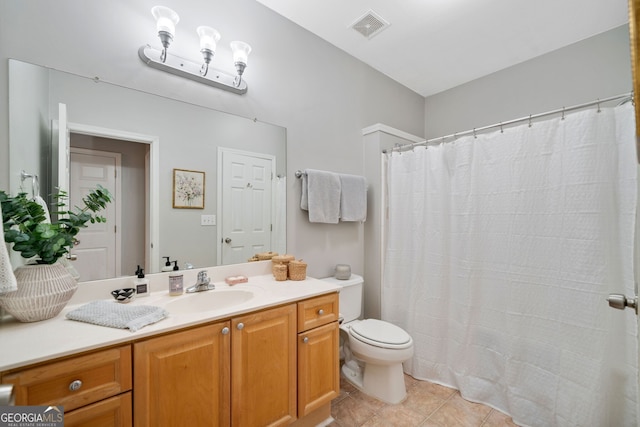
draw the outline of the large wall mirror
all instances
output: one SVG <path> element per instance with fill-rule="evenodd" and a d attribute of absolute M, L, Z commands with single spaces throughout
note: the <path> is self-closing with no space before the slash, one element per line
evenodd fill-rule
<path fill-rule="evenodd" d="M 632 68 L 633 88 L 635 96 L 640 93 L 640 43 L 638 30 L 640 26 L 640 0 L 629 0 L 629 28 L 630 36 L 631 56 Z M 635 107 L 636 129 L 636 146 L 638 162 L 640 163 L 640 109 L 636 102 Z"/>
<path fill-rule="evenodd" d="M 286 241 L 286 128 L 139 91 L 15 60 L 9 60 L 10 191 L 37 192 L 48 201 L 66 173 L 69 181 L 70 202 L 97 183 L 116 182 L 111 189 L 115 194 L 113 218 L 107 230 L 88 230 L 73 251 L 81 281 L 133 275 L 138 265 L 145 266 L 147 273 L 160 271 L 168 258 L 180 266 L 206 267 L 246 261 L 250 254 L 272 250 L 284 253 Z M 104 261 L 102 250 L 84 246 L 101 232 L 117 234 L 115 256 Z M 181 187 L 188 181 L 205 194 L 198 200 L 180 200 Z M 70 147 L 66 156 L 68 170 L 58 170 L 61 142 L 65 136 Z M 33 178 L 21 178 L 22 171 L 39 177 L 39 188 L 33 186 Z M 91 272 L 83 274 L 82 260 L 90 262 Z"/>

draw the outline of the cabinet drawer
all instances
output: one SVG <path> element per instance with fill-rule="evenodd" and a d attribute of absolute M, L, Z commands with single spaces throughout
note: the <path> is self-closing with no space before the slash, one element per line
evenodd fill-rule
<path fill-rule="evenodd" d="M 338 320 L 339 312 L 338 304 L 339 298 L 337 293 L 325 295 L 306 300 L 298 303 L 298 332 L 300 332 L 313 328 L 327 324 L 334 321 Z"/>
<path fill-rule="evenodd" d="M 131 389 L 132 382 L 131 367 L 131 352 L 130 345 L 96 352 L 23 370 L 3 376 L 2 382 L 14 384 L 16 396 L 16 405 L 63 405 L 66 412 L 80 407 L 118 394 Z"/>
<path fill-rule="evenodd" d="M 132 403 L 131 392 L 127 392 L 78 409 L 64 414 L 64 427 L 84 427 L 88 426 L 95 427 L 128 427 L 132 426 Z"/>

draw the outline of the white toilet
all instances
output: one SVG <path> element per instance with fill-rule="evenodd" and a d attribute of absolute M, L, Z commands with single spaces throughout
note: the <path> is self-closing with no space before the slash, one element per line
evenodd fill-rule
<path fill-rule="evenodd" d="M 413 356 L 413 341 L 410 335 L 401 328 L 390 323 L 375 319 L 360 320 L 362 312 L 363 278 L 353 273 L 348 280 L 340 280 L 333 277 L 321 279 L 343 287 L 339 294 L 339 305 L 340 315 L 343 319 L 340 326 L 342 347 L 341 354 L 345 356 L 342 371 L 345 378 L 358 389 L 367 394 L 385 402 L 393 404 L 401 402 L 406 397 L 406 391 L 402 363 Z"/>

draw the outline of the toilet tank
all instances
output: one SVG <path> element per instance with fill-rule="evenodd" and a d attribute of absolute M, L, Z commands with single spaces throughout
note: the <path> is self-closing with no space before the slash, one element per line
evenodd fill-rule
<path fill-rule="evenodd" d="M 360 318 L 362 313 L 363 285 L 363 278 L 353 273 L 348 280 L 340 280 L 333 277 L 324 278 L 323 280 L 342 287 L 339 292 L 339 307 L 340 315 L 343 319 L 343 322 L 349 322 Z"/>

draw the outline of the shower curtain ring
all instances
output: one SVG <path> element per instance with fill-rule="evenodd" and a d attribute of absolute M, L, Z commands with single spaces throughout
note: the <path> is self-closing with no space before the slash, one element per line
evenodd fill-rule
<path fill-rule="evenodd" d="M 597 113 L 601 113 L 600 101 L 598 97 L 597 102 Z"/>
<path fill-rule="evenodd" d="M 500 122 L 500 132 L 503 133 L 504 133 L 503 126 L 502 122 Z"/>
<path fill-rule="evenodd" d="M 528 123 L 528 127 L 531 128 L 532 126 L 532 116 L 530 113 Z"/>
<path fill-rule="evenodd" d="M 477 139 L 476 129 L 474 127 L 473 129 L 473 135 L 474 139 Z"/>
<path fill-rule="evenodd" d="M 565 108 L 563 105 L 562 110 L 562 115 L 561 120 L 564 120 L 565 118 Z"/>

